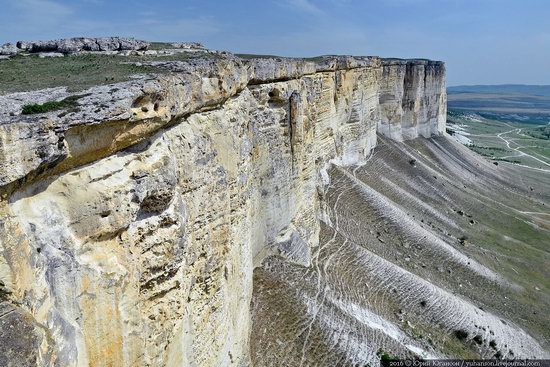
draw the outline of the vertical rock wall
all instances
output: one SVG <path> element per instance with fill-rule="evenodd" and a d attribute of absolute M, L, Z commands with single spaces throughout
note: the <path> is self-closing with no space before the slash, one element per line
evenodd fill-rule
<path fill-rule="evenodd" d="M 425 60 L 409 60 L 387 59 L 382 61 L 382 74 L 380 92 L 381 119 L 378 129 L 384 135 L 399 141 L 413 139 L 419 136 L 429 137 L 435 134 L 441 134 L 445 131 L 446 113 L 446 100 L 445 71 L 443 63 Z"/>
<path fill-rule="evenodd" d="M 29 125 L 6 122 L 2 127 L 2 153 L 12 165 L 4 168 L 14 177 L 5 182 L 0 219 L 0 297 L 29 315 L 27 329 L 34 327 L 32 349 L 40 366 L 243 366 L 249 364 L 250 307 L 253 269 L 267 255 L 276 253 L 293 262 L 309 266 L 312 247 L 317 246 L 324 201 L 322 189 L 329 164 L 348 165 L 361 164 L 375 145 L 377 131 L 392 136 L 395 127 L 400 139 L 441 132 L 444 124 L 444 72 L 441 64 L 417 62 L 394 64 L 373 57 L 362 63 L 338 60 L 322 65 L 267 61 L 246 65 L 218 65 L 217 72 L 191 74 L 193 84 L 168 76 L 155 88 L 142 88 L 130 98 L 133 117 L 116 125 L 110 120 L 88 127 L 41 129 L 57 136 L 55 161 L 33 156 L 32 172 L 22 162 L 18 169 L 15 145 L 22 134 L 36 146 L 48 143 L 19 132 Z M 116 140 L 106 141 L 111 130 L 116 130 Z M 175 111 L 189 111 L 172 118 L 164 118 Z M 0 331 L 0 339 L 12 337 Z"/>

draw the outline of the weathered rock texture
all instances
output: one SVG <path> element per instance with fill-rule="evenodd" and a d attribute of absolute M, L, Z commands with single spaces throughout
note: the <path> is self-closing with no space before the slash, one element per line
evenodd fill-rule
<path fill-rule="evenodd" d="M 205 49 L 204 45 L 200 43 L 196 42 L 177 42 L 175 43 L 171 43 L 171 46 L 178 49 Z"/>
<path fill-rule="evenodd" d="M 366 165 L 351 167 L 333 167 L 329 170 L 330 182 L 323 193 L 327 216 L 322 220 L 319 245 L 313 249 L 310 266 L 302 266 L 277 256 L 269 256 L 254 272 L 251 353 L 254 366 L 377 366 L 382 353 L 403 358 L 548 358 L 549 319 L 540 316 L 540 310 L 550 307 L 547 278 L 549 221 L 537 217 L 549 213 L 547 206 L 550 202 L 548 176 L 537 171 L 515 166 L 496 166 L 446 137 L 421 138 L 400 143 L 381 137 Z"/>
<path fill-rule="evenodd" d="M 426 137 L 436 134 L 444 130 L 446 118 L 446 95 L 441 92 L 445 87 L 444 70 L 439 63 L 427 60 L 408 60 L 388 59 L 383 61 L 383 67 L 380 90 L 381 119 L 379 125 L 379 129 L 381 133 L 395 140 L 401 141 L 414 138 L 420 135 Z"/>
<path fill-rule="evenodd" d="M 0 262 L 1 298 L 12 316 L 26 319 L 8 332 L 27 337 L 25 358 L 35 359 L 40 366 L 242 366 L 250 364 L 249 343 L 253 269 L 269 254 L 277 254 L 294 264 L 310 265 L 312 249 L 318 246 L 328 166 L 361 164 L 376 145 L 377 131 L 398 140 L 443 133 L 445 121 L 445 88 L 443 63 L 419 60 L 399 61 L 370 58 L 332 57 L 317 62 L 285 59 L 259 59 L 246 62 L 231 56 L 207 60 L 165 63 L 176 73 L 109 86 L 97 87 L 82 93 L 77 109 L 68 113 L 53 112 L 33 117 L 18 115 L 27 98 L 18 94 L 0 97 L 1 110 L 0 135 Z M 61 44 L 31 44 L 18 46 L 29 50 L 66 52 Z M 9 356 L 19 353 L 17 344 L 5 344 Z M 64 89 L 54 91 L 60 100 L 68 95 Z M 114 47 L 123 47 L 120 39 Z"/>
<path fill-rule="evenodd" d="M 65 54 L 75 53 L 81 51 L 116 51 L 139 50 L 145 50 L 151 45 L 147 42 L 131 38 L 115 37 L 92 38 L 80 37 L 74 38 L 43 41 L 17 41 L 17 49 L 33 53 L 54 52 Z M 9 49 L 13 50 L 13 46 Z"/>
<path fill-rule="evenodd" d="M 0 46 L 0 55 L 15 55 L 18 51 L 17 47 L 14 45 L 10 43 L 3 44 L 5 45 Z"/>

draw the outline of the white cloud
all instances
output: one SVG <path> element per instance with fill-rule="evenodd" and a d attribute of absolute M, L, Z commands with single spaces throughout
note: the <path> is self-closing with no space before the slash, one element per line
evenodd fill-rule
<path fill-rule="evenodd" d="M 220 31 L 220 24 L 211 16 L 180 17 L 172 12 L 150 10 L 137 11 L 131 16 L 125 17 L 115 22 L 99 18 L 91 18 L 82 13 L 80 8 L 72 3 L 68 5 L 56 0 L 11 0 L 5 5 L 8 16 L 0 13 L 0 43 L 36 39 L 51 39 L 80 36 L 110 36 L 114 35 L 129 36 L 149 40 L 172 40 L 176 41 L 197 40 L 206 40 L 207 36 Z M 95 4 L 104 0 L 80 0 Z"/>
<path fill-rule="evenodd" d="M 70 15 L 73 13 L 72 9 L 65 5 L 55 1 L 51 0 L 19 0 L 11 2 L 11 5 L 16 8 L 25 13 L 21 15 L 24 15 L 34 17 L 39 15 L 43 18 L 47 18 L 52 17 L 56 18 Z"/>
<path fill-rule="evenodd" d="M 310 0 L 285 0 L 282 4 L 292 8 L 299 11 L 304 12 L 311 14 L 318 15 L 323 14 L 323 11 L 316 5 Z"/>
<path fill-rule="evenodd" d="M 211 35 L 220 31 L 219 23 L 213 17 L 205 16 L 193 18 L 186 18 L 170 19 L 156 15 L 142 16 L 142 18 L 131 24 L 121 24 L 121 29 L 132 32 L 138 38 L 153 40 L 153 39 L 167 41 L 190 41 L 201 40 L 206 36 Z"/>
<path fill-rule="evenodd" d="M 3 8 L 9 15 L 0 21 L 0 33 L 7 41 L 12 42 L 16 41 L 15 37 L 25 39 L 32 37 L 37 39 L 36 34 L 40 35 L 39 38 L 46 39 L 55 37 L 66 24 L 70 23 L 74 17 L 74 12 L 72 8 L 59 2 L 52 0 L 17 0 L 9 1 Z M 16 30 L 18 35 L 12 34 Z"/>

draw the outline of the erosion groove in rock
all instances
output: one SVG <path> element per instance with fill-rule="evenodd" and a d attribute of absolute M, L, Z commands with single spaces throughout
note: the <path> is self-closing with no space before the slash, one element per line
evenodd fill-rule
<path fill-rule="evenodd" d="M 500 351 L 520 357 L 545 354 L 539 338 L 547 325 L 506 312 L 490 294 L 479 294 L 480 287 L 508 297 L 515 306 L 548 304 L 545 297 L 526 292 L 529 303 L 517 295 L 529 286 L 503 273 L 476 252 L 465 251 L 442 234 L 446 229 L 457 239 L 462 225 L 440 208 L 463 197 L 438 185 L 432 174 L 458 186 L 454 174 L 473 182 L 482 169 L 464 158 L 474 160 L 443 137 L 426 140 L 445 131 L 446 100 L 443 62 L 385 59 L 374 57 L 326 57 L 315 60 L 273 58 L 241 59 L 228 53 L 216 57 L 147 62 L 171 72 L 141 76 L 127 82 L 95 87 L 79 93 L 75 109 L 21 116 L 21 108 L 31 100 L 43 103 L 50 95 L 59 100 L 71 95 L 65 88 L 0 96 L 0 281 L 0 300 L 22 321 L 2 339 L 25 334 L 29 339 L 27 356 L 41 366 L 196 366 L 349 365 L 373 362 L 378 348 L 419 355 L 490 355 L 494 349 L 488 344 L 494 339 Z M 483 344 L 478 351 L 447 334 L 464 329 L 471 338 L 482 327 Z M 476 182 L 475 198 L 499 208 L 483 183 Z M 494 166 L 483 166 L 484 174 L 503 187 L 508 184 Z M 441 227 L 441 234 L 418 220 L 420 212 Z M 414 176 L 408 157 L 414 157 L 425 174 Z M 441 273 L 422 267 L 420 263 L 441 263 Z M 18 346 L 7 343 L 4 355 L 16 355 Z M 407 309 L 407 323 L 399 322 L 399 309 Z M 410 261 L 401 262 L 405 244 Z M 421 341 L 413 330 L 427 330 Z M 410 218 L 408 206 L 418 212 Z M 523 344 L 511 336 L 521 334 Z M 480 312 L 478 304 L 492 309 Z"/>
<path fill-rule="evenodd" d="M 514 273 L 527 260 L 537 269 L 539 284 L 546 275 L 548 222 L 534 226 L 520 234 L 517 229 L 528 223 L 535 224 L 535 218 L 520 213 L 532 206 L 544 211 L 544 203 L 548 203 L 548 191 L 530 197 L 528 183 L 544 189 L 548 185 L 536 171 L 498 168 L 444 137 L 414 140 L 400 144 L 382 137 L 365 166 L 332 167 L 326 193 L 327 214 L 321 225 L 320 244 L 313 251 L 311 265 L 306 268 L 276 256 L 269 257 L 254 273 L 252 357 L 255 366 L 289 365 L 294 366 L 359 366 L 378 363 L 380 348 L 391 355 L 431 358 L 493 358 L 498 354 L 504 358 L 541 358 L 548 355 L 548 344 L 540 344 L 548 335 L 548 321 L 538 317 L 538 312 L 550 304 L 548 294 L 535 288 L 532 280 Z M 468 244 L 465 248 L 458 240 L 468 234 Z M 473 218 L 483 228 L 472 228 L 469 218 Z M 509 252 L 525 254 L 521 256 L 509 256 Z M 410 164 L 411 157 L 417 161 L 415 167 Z M 456 250 L 449 253 L 447 246 Z"/>

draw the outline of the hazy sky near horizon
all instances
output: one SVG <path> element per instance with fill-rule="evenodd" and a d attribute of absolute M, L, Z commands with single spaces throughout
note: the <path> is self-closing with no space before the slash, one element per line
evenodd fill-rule
<path fill-rule="evenodd" d="M 448 85 L 521 83 L 526 84 L 550 84 L 550 0 L 262 0 L 155 0 L 0 0 L 0 43 L 34 39 L 49 39 L 76 36 L 100 36 L 121 35 L 156 41 L 200 41 L 210 48 L 227 50 L 238 53 L 274 54 L 285 56 L 314 56 L 324 54 L 378 55 L 383 57 L 426 58 L 442 60 L 447 63 Z"/>

